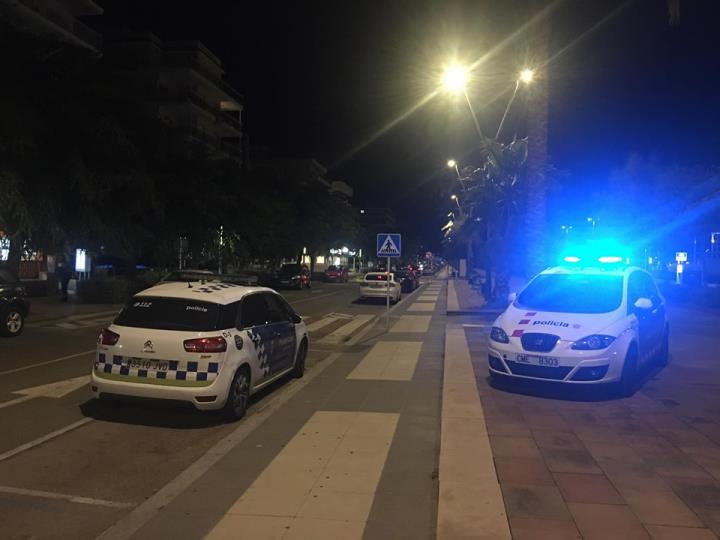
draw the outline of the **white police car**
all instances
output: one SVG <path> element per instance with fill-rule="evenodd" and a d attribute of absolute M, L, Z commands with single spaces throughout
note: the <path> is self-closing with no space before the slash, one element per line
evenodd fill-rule
<path fill-rule="evenodd" d="M 308 347 L 307 329 L 303 321 L 280 295 L 268 288 L 243 286 L 228 282 L 199 280 L 195 282 L 163 282 L 134 296 L 109 327 L 100 333 L 90 386 L 96 397 L 111 396 L 129 396 L 178 400 L 192 403 L 199 410 L 223 409 L 231 419 L 238 419 L 245 414 L 249 395 L 290 372 L 298 378 L 303 375 Z"/>
<path fill-rule="evenodd" d="M 667 363 L 669 331 L 664 300 L 650 274 L 639 268 L 601 265 L 593 267 L 556 267 L 541 272 L 519 294 L 510 296 L 511 304 L 496 320 L 491 330 L 489 346 L 489 372 L 494 378 L 509 377 L 545 381 L 549 380 L 572 384 L 616 383 L 624 395 L 630 395 L 635 391 L 638 379 L 638 370 L 653 361 L 663 364 Z M 618 257 L 601 257 L 601 262 L 617 263 L 625 259 Z M 579 257 L 568 257 L 569 262 L 580 263 Z"/>

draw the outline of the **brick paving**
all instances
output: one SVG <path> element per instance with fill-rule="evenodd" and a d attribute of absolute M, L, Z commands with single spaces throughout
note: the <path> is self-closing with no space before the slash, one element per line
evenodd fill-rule
<path fill-rule="evenodd" d="M 640 392 L 624 400 L 602 391 L 583 396 L 560 389 L 519 386 L 491 387 L 487 369 L 487 328 L 469 326 L 465 328 L 499 480 L 513 537 L 517 539 L 614 538 L 669 540 L 716 539 L 720 533 L 720 364 L 715 361 L 720 339 L 715 330 L 717 318 L 713 312 L 675 308 L 670 309 L 672 362 L 663 370 L 648 373 Z M 487 324 L 491 321 L 478 317 L 463 317 L 467 324 Z"/>

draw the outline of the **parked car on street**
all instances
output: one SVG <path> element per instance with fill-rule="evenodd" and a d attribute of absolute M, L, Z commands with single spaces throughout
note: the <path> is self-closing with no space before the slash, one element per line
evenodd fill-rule
<path fill-rule="evenodd" d="M 379 272 L 370 272 L 365 275 L 360 287 L 360 299 L 364 300 L 368 298 L 386 298 L 388 286 L 388 274 Z M 402 295 L 401 284 L 395 280 L 395 273 L 389 273 L 389 294 L 392 303 L 396 303 L 400 300 Z"/>
<path fill-rule="evenodd" d="M 21 334 L 25 325 L 25 320 L 29 313 L 30 307 L 29 301 L 27 300 L 25 290 L 17 278 L 8 270 L 0 267 L 0 335 L 8 337 L 15 337 Z"/>
<path fill-rule="evenodd" d="M 91 378 L 91 389 L 96 397 L 127 396 L 173 400 L 191 403 L 199 410 L 222 410 L 230 419 L 239 419 L 245 414 L 249 396 L 287 374 L 299 377 L 303 376 L 308 345 L 308 336 L 305 324 L 283 297 L 271 289 L 216 282 L 198 283 L 163 282 L 139 293 L 130 300 L 111 325 L 100 333 Z"/>
<path fill-rule="evenodd" d="M 324 274 L 324 280 L 327 282 L 338 282 L 342 283 L 348 281 L 348 269 L 344 266 L 336 266 L 332 265 L 327 268 Z"/>
<path fill-rule="evenodd" d="M 275 273 L 274 280 L 274 284 L 276 288 L 289 287 L 299 289 L 311 287 L 311 278 L 309 269 L 305 265 L 295 264 L 285 264 Z"/>
<path fill-rule="evenodd" d="M 664 300 L 650 274 L 640 268 L 608 265 L 581 266 L 580 257 L 568 257 L 575 266 L 551 268 L 540 273 L 517 295 L 510 295 L 511 304 L 496 320 L 491 328 L 489 351 L 489 369 L 491 377 L 555 381 L 575 385 L 592 385 L 609 383 L 618 386 L 623 395 L 630 396 L 638 386 L 640 370 L 654 362 L 662 366 L 667 362 L 669 351 L 669 329 Z M 600 257 L 600 260 L 622 261 L 622 257 Z"/>
<path fill-rule="evenodd" d="M 401 270 L 395 272 L 395 280 L 401 284 L 401 292 L 412 293 L 420 284 L 418 277 L 411 271 Z"/>

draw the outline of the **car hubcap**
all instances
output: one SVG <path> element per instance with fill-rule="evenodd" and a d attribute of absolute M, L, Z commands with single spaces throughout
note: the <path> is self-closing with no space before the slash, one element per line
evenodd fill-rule
<path fill-rule="evenodd" d="M 10 312 L 6 320 L 6 326 L 9 332 L 13 333 L 17 333 L 21 329 L 22 325 L 22 319 L 21 315 L 17 312 Z"/>
<path fill-rule="evenodd" d="M 236 411 L 240 411 L 244 410 L 247 400 L 247 393 L 249 386 L 247 378 L 243 375 L 236 379 L 235 388 L 235 393 L 233 403 L 234 408 Z"/>

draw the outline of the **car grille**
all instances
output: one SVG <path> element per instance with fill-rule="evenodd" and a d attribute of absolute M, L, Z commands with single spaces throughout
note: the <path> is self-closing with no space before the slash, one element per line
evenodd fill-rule
<path fill-rule="evenodd" d="M 523 333 L 521 337 L 521 342 L 524 349 L 528 351 L 545 352 L 551 351 L 555 346 L 560 336 L 550 334 L 538 333 Z"/>
<path fill-rule="evenodd" d="M 557 367 L 537 366 L 524 364 L 513 361 L 505 360 L 508 366 L 513 374 L 518 375 L 532 377 L 555 380 L 563 380 L 573 368 L 561 366 Z"/>

